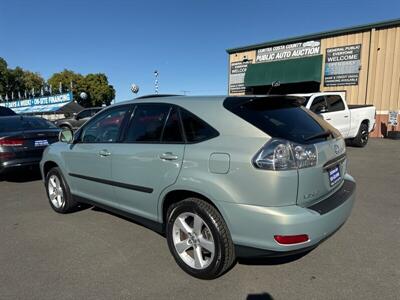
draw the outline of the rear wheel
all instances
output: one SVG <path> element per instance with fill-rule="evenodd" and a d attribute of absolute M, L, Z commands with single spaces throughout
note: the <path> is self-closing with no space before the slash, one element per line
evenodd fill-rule
<path fill-rule="evenodd" d="M 222 217 L 214 207 L 205 201 L 197 198 L 189 198 L 171 206 L 168 211 L 167 216 L 168 219 L 166 231 L 168 244 L 169 248 L 177 263 L 185 272 L 195 277 L 203 279 L 212 279 L 221 275 L 229 269 L 233 264 L 235 259 L 234 246 L 228 229 Z"/>
<path fill-rule="evenodd" d="M 58 167 L 54 167 L 47 173 L 45 182 L 46 190 L 50 205 L 56 212 L 61 213 L 67 213 L 73 211 L 77 208 L 78 204 L 77 202 L 73 200 L 69 187 L 65 181 L 60 169 Z"/>
<path fill-rule="evenodd" d="M 367 145 L 369 137 L 368 126 L 366 123 L 362 123 L 360 126 L 357 136 L 352 140 L 352 145 L 356 146 L 357 147 L 364 147 Z"/>

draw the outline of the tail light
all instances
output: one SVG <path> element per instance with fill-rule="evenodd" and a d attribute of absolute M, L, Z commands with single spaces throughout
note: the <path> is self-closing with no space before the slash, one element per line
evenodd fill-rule
<path fill-rule="evenodd" d="M 24 142 L 24 140 L 19 138 L 6 138 L 4 139 L 0 139 L 0 146 L 9 147 L 14 147 L 23 146 Z"/>
<path fill-rule="evenodd" d="M 281 139 L 277 139 L 273 138 L 266 144 L 263 147 L 256 155 L 253 159 L 253 164 L 256 168 L 268 170 L 291 170 L 315 166 L 317 162 L 317 151 L 315 145 L 303 145 L 291 142 Z"/>

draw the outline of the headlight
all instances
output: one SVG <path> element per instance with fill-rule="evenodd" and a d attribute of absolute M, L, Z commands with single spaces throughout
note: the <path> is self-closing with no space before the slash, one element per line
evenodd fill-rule
<path fill-rule="evenodd" d="M 256 168 L 271 170 L 290 170 L 311 167 L 316 165 L 317 161 L 317 153 L 315 145 L 303 145 L 280 139 L 273 138 L 257 153 L 253 159 L 253 163 Z"/>

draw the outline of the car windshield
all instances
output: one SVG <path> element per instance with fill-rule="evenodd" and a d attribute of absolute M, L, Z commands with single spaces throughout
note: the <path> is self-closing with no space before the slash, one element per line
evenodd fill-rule
<path fill-rule="evenodd" d="M 298 97 L 265 97 L 249 98 L 242 97 L 237 99 L 234 105 L 235 98 L 226 98 L 224 105 L 226 108 L 272 137 L 281 138 L 295 142 L 305 144 L 323 141 L 332 137 L 332 134 L 335 135 L 335 130 L 328 124 L 320 120 L 306 109 L 300 105 L 302 104 Z"/>
<path fill-rule="evenodd" d="M 0 132 L 9 132 L 29 130 L 53 129 L 58 128 L 54 124 L 44 119 L 39 118 L 35 118 L 29 117 L 30 118 L 16 117 L 12 117 L 8 118 L 7 117 L 3 118 L 0 118 Z"/>

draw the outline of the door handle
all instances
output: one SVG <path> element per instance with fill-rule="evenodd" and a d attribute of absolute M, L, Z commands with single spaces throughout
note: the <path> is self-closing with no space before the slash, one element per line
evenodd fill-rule
<path fill-rule="evenodd" d="M 111 154 L 108 150 L 104 149 L 100 151 L 99 150 L 99 155 L 102 157 L 107 157 L 111 155 Z"/>
<path fill-rule="evenodd" d="M 178 158 L 178 156 L 173 154 L 172 152 L 164 152 L 166 153 L 162 153 L 159 157 L 161 158 L 159 159 L 166 160 L 177 160 Z"/>
<path fill-rule="evenodd" d="M 345 114 L 344 118 L 348 118 L 350 116 L 346 115 Z"/>
<path fill-rule="evenodd" d="M 324 120 L 328 121 L 332 119 L 331 118 L 327 118 Z"/>

